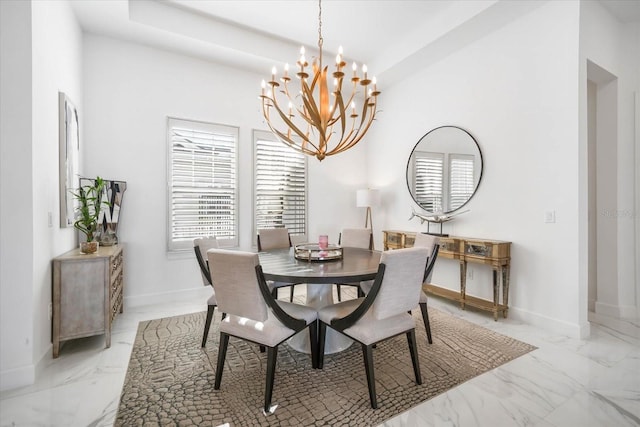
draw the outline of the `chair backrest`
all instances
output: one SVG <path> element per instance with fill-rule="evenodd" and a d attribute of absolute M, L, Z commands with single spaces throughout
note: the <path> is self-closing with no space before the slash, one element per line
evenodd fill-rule
<path fill-rule="evenodd" d="M 270 229 L 258 229 L 257 241 L 258 251 L 274 249 L 287 248 L 291 246 L 291 242 L 287 228 L 272 228 Z"/>
<path fill-rule="evenodd" d="M 207 252 L 213 285 L 219 309 L 221 312 L 257 321 L 266 321 L 268 314 L 268 309 L 259 287 L 255 268 L 259 263 L 259 258 L 257 253 L 219 249 L 212 249 Z"/>
<path fill-rule="evenodd" d="M 416 233 L 414 247 L 424 247 L 429 249 L 429 255 L 430 257 L 435 247 L 439 242 L 439 237 L 430 234 L 420 233 Z"/>
<path fill-rule="evenodd" d="M 429 249 L 429 258 L 425 272 L 423 281 L 429 284 L 437 256 L 439 249 L 439 244 L 440 238 L 433 235 L 420 233 L 416 233 L 414 247 L 425 247 Z"/>
<path fill-rule="evenodd" d="M 419 302 L 425 268 L 429 254 L 428 249 L 419 247 L 415 247 L 382 252 L 380 263 L 386 264 L 382 283 L 371 309 L 374 319 L 385 319 L 411 310 L 417 306 Z"/>
<path fill-rule="evenodd" d="M 303 234 L 300 234 L 296 235 L 290 235 L 291 246 L 292 245 L 293 246 L 305 243 L 309 242 L 308 241 L 307 235 Z"/>
<path fill-rule="evenodd" d="M 204 285 L 207 286 L 211 285 L 211 280 L 210 273 L 208 267 L 206 263 L 207 257 L 207 252 L 209 249 L 218 248 L 218 244 L 215 236 L 207 236 L 203 237 L 194 239 L 194 247 L 196 258 L 200 267 L 200 269 Z"/>
<path fill-rule="evenodd" d="M 367 249 L 371 250 L 373 246 L 373 242 L 372 233 L 371 229 L 367 228 L 361 228 L 357 229 L 353 228 L 351 229 L 343 229 L 340 235 L 339 244 L 344 247 L 351 247 Z"/>

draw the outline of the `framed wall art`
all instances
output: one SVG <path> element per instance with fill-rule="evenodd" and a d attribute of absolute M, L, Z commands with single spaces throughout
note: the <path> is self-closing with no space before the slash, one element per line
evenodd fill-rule
<path fill-rule="evenodd" d="M 79 167 L 80 145 L 79 122 L 77 109 L 65 93 L 59 92 L 59 165 L 60 205 L 60 226 L 64 228 L 73 226 L 77 202 L 72 193 L 79 187 Z"/>

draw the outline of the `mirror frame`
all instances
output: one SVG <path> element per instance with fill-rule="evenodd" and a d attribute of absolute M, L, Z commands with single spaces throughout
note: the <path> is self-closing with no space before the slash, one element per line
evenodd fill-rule
<path fill-rule="evenodd" d="M 427 212 L 435 214 L 448 214 L 456 211 L 466 206 L 476 193 L 481 182 L 484 170 L 484 163 L 482 151 L 476 139 L 466 130 L 458 126 L 444 125 L 432 129 L 419 139 L 413 148 L 408 159 L 405 172 L 406 178 L 407 188 L 413 200 L 419 207 Z M 423 205 L 419 203 L 412 189 L 409 174 L 412 161 L 417 148 L 422 143 L 433 133 L 437 131 L 446 128 L 456 129 L 465 133 L 475 145 L 479 155 L 480 171 L 479 176 L 473 191 L 466 201 L 455 209 L 447 210 L 440 212 L 427 211 Z"/>

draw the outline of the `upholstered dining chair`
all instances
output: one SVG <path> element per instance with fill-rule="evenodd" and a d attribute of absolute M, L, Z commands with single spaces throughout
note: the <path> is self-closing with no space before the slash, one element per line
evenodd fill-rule
<path fill-rule="evenodd" d="M 257 238 L 257 245 L 258 251 L 267 251 L 272 249 L 291 248 L 291 239 L 288 230 L 285 228 L 272 228 L 270 229 L 258 229 Z M 269 284 L 274 297 L 277 298 L 277 292 L 279 288 L 286 287 L 290 287 L 290 302 L 293 302 L 294 294 L 294 284 L 282 282 L 271 282 Z"/>
<path fill-rule="evenodd" d="M 429 257 L 423 279 L 423 284 L 429 283 L 438 254 L 439 250 L 439 237 L 433 235 L 422 233 L 416 233 L 414 247 L 426 247 L 429 251 Z M 421 292 L 419 304 L 429 345 L 433 343 L 427 307 L 428 296 L 422 289 Z"/>
<path fill-rule="evenodd" d="M 416 233 L 414 247 L 423 247 L 429 249 L 429 258 L 425 270 L 422 284 L 429 283 L 437 257 L 439 250 L 439 237 L 433 235 L 422 233 Z M 428 298 L 424 290 L 421 290 L 419 304 L 427 337 L 428 343 L 433 344 L 432 335 L 428 313 L 427 304 Z M 361 289 L 365 295 L 370 291 L 372 284 L 371 282 L 361 282 Z"/>
<path fill-rule="evenodd" d="M 352 247 L 372 250 L 373 246 L 373 237 L 371 229 L 367 228 L 346 228 L 348 229 L 343 229 L 339 236 L 339 245 L 345 247 Z M 353 283 L 343 283 L 337 284 L 337 291 L 338 301 L 341 301 L 341 286 L 353 286 L 357 287 L 358 297 L 364 296 L 361 291 L 359 282 L 355 282 Z"/>
<path fill-rule="evenodd" d="M 306 328 L 309 330 L 312 362 L 312 367 L 317 369 L 317 312 L 313 308 L 274 299 L 263 275 L 259 260 L 258 254 L 246 252 L 220 249 L 212 249 L 207 252 L 213 286 L 216 293 L 219 309 L 227 315 L 220 325 L 220 340 L 215 377 L 214 389 L 219 390 L 222 378 L 229 338 L 232 336 L 267 347 L 267 362 L 264 407 L 265 414 L 272 412 L 271 404 L 278 347 L 284 341 Z"/>
<path fill-rule="evenodd" d="M 211 277 L 208 265 L 207 264 L 207 250 L 214 248 L 218 248 L 218 244 L 215 236 L 208 236 L 194 239 L 194 250 L 199 266 L 204 286 L 212 286 Z M 217 303 L 216 296 L 214 291 L 207 301 L 207 311 L 201 347 L 205 347 L 211 323 Z"/>
<path fill-rule="evenodd" d="M 422 281 L 429 253 L 426 248 L 407 248 L 382 253 L 378 272 L 371 289 L 366 297 L 344 301 L 321 308 L 318 312 L 319 327 L 318 346 L 318 368 L 323 369 L 326 328 L 329 327 L 360 343 L 362 347 L 371 405 L 373 409 L 377 408 L 373 359 L 373 347 L 377 343 L 401 334 L 406 334 L 414 372 L 416 384 L 422 384 L 415 333 L 415 323 L 409 311 L 419 303 Z"/>

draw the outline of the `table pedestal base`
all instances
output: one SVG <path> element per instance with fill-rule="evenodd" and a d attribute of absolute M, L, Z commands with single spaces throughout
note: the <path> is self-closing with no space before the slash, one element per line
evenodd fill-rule
<path fill-rule="evenodd" d="M 306 305 L 318 309 L 334 303 L 333 298 L 332 285 L 326 284 L 307 284 L 307 296 Z M 325 354 L 333 354 L 347 349 L 353 342 L 350 338 L 328 327 L 326 331 L 325 348 Z M 298 351 L 310 354 L 309 334 L 307 328 L 288 340 L 289 346 Z"/>

